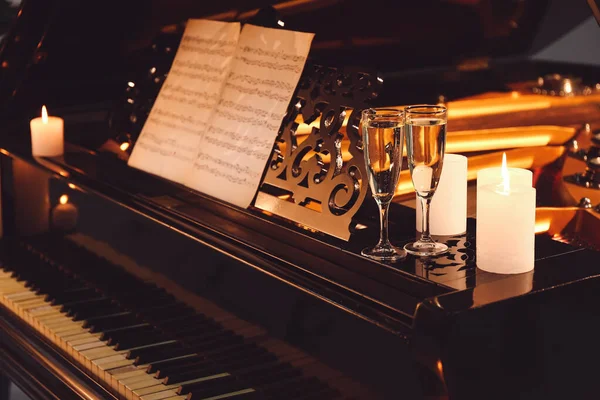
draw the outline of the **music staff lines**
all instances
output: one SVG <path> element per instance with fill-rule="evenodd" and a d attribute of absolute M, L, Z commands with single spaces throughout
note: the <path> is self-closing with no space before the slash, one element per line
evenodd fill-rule
<path fill-rule="evenodd" d="M 221 140 L 215 137 L 209 136 L 204 137 L 206 142 L 218 147 L 238 153 L 241 153 L 258 160 L 262 160 L 264 150 L 261 148 L 256 149 L 245 146 L 239 146 L 229 142 Z"/>
<path fill-rule="evenodd" d="M 224 160 L 220 158 L 214 157 L 204 151 L 200 150 L 197 154 L 195 164 L 197 164 L 201 161 L 205 160 L 210 162 L 214 164 L 232 171 L 234 171 L 238 174 L 242 174 L 248 176 L 252 178 L 256 178 L 260 176 L 260 173 L 254 170 L 246 165 L 241 165 L 238 163 L 232 163 Z"/>
<path fill-rule="evenodd" d="M 173 67 L 180 68 L 185 68 L 193 70 L 201 71 L 219 74 L 223 74 L 227 71 L 227 67 L 218 67 L 206 64 L 207 63 L 196 62 L 188 60 L 176 60 L 173 65 Z"/>
<path fill-rule="evenodd" d="M 191 149 L 189 145 L 180 143 L 177 142 L 177 139 L 171 137 L 167 138 L 164 138 L 154 132 L 150 131 L 147 134 L 147 138 L 156 144 L 163 145 L 167 145 L 174 149 L 186 152 L 194 152 L 194 149 Z"/>
<path fill-rule="evenodd" d="M 238 92 L 258 96 L 263 98 L 267 98 L 272 100 L 284 102 L 288 100 L 287 96 L 281 95 L 276 92 L 269 90 L 261 90 L 254 87 L 246 87 L 239 85 L 234 84 L 230 82 L 226 82 L 225 86 L 234 90 Z"/>
<path fill-rule="evenodd" d="M 232 52 L 222 48 L 212 49 L 182 43 L 180 46 L 183 50 L 186 50 L 208 55 L 216 55 L 224 57 L 232 56 Z"/>
<path fill-rule="evenodd" d="M 163 126 L 174 129 L 197 136 L 201 136 L 203 133 L 204 122 L 200 121 L 190 122 L 190 119 L 184 116 L 175 114 L 168 112 L 164 112 L 157 108 L 153 114 L 149 116 L 148 123 L 154 124 Z M 171 121 L 184 122 L 187 124 L 192 125 L 192 127 L 184 125 L 180 123 L 176 123 Z M 158 115 L 164 117 L 162 118 L 156 117 Z"/>
<path fill-rule="evenodd" d="M 218 93 L 211 93 L 204 91 L 200 91 L 196 90 L 188 89 L 180 85 L 165 84 L 162 90 L 166 92 L 169 91 L 174 91 L 188 96 L 204 98 L 204 99 L 211 100 L 216 102 L 220 97 Z"/>
<path fill-rule="evenodd" d="M 140 142 L 136 145 L 152 153 L 159 154 L 162 156 L 166 156 L 178 159 L 179 160 L 187 162 L 193 162 L 193 156 L 187 157 L 170 149 L 166 149 L 162 147 L 153 145 L 149 143 L 144 142 Z"/>
<path fill-rule="evenodd" d="M 236 59 L 249 66 L 264 68 L 276 71 L 288 71 L 298 73 L 302 71 L 304 65 L 292 64 L 285 64 L 263 60 L 250 58 L 243 56 L 239 56 L 241 57 L 236 57 Z"/>
<path fill-rule="evenodd" d="M 173 67 L 169 73 L 178 76 L 185 77 L 196 80 L 199 80 L 212 83 L 219 83 L 223 80 L 221 76 L 210 75 L 205 73 L 197 73 L 185 71 L 181 68 L 177 67 Z"/>
<path fill-rule="evenodd" d="M 287 54 L 281 51 L 277 51 L 265 50 L 260 48 L 248 46 L 242 46 L 237 50 L 243 53 L 248 53 L 260 57 L 269 57 L 277 60 L 290 61 L 296 63 L 300 63 L 304 64 L 306 57 L 299 55 L 291 54 Z"/>
<path fill-rule="evenodd" d="M 182 43 L 190 43 L 206 45 L 212 46 L 227 47 L 231 47 L 235 49 L 237 45 L 237 41 L 231 40 L 222 40 L 218 39 L 206 38 L 201 37 L 187 34 L 182 39 Z"/>
<path fill-rule="evenodd" d="M 241 82 L 246 83 L 253 86 L 258 85 L 269 86 L 277 89 L 293 91 L 295 88 L 295 86 L 288 83 L 280 80 L 268 79 L 262 79 L 251 75 L 245 74 L 240 74 L 233 72 L 231 72 L 228 77 L 228 82 Z"/>
<path fill-rule="evenodd" d="M 272 148 L 273 142 L 272 140 L 264 139 L 259 139 L 247 134 L 243 134 L 243 135 L 231 130 L 227 130 L 219 127 L 213 126 L 209 126 L 206 133 L 214 133 L 230 139 L 235 141 L 244 142 L 252 141 L 256 145 L 269 150 Z"/>

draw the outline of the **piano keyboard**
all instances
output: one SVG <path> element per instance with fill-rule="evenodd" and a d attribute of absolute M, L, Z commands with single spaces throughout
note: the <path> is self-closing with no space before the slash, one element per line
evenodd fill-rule
<path fill-rule="evenodd" d="M 218 322 L 177 300 L 164 290 L 151 283 L 141 281 L 118 267 L 65 240 L 60 241 L 61 249 L 56 249 L 57 241 L 50 243 L 43 238 L 34 238 L 27 244 L 2 245 L 0 277 L 0 302 L 70 356 L 120 398 L 148 400 L 289 399 L 336 399 L 344 397 L 339 391 L 323 381 L 334 377 L 317 377 L 306 374 L 303 366 L 312 361 L 301 352 L 273 353 L 271 340 L 259 329 L 247 328 L 244 335 L 225 328 Z M 48 248 L 54 248 L 52 261 L 46 256 Z"/>

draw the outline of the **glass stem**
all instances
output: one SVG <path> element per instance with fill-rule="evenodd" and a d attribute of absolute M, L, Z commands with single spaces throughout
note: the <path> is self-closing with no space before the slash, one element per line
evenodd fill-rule
<path fill-rule="evenodd" d="M 389 240 L 388 233 L 388 214 L 390 202 L 384 203 L 378 203 L 380 214 L 380 238 L 378 246 L 390 246 Z"/>
<path fill-rule="evenodd" d="M 433 241 L 430 235 L 430 212 L 429 214 L 430 208 L 431 198 L 427 198 L 419 197 L 421 202 L 422 212 L 422 232 L 421 236 L 420 241 L 425 242 L 431 242 Z"/>

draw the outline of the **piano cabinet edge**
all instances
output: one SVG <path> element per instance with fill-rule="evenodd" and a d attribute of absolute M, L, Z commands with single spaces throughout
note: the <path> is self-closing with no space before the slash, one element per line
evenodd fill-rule
<path fill-rule="evenodd" d="M 0 305 L 0 375 L 4 375 L 17 385 L 31 400 L 44 399 L 118 399 L 72 363 L 61 351 L 51 344 L 43 337 L 13 315 L 4 306 Z"/>
<path fill-rule="evenodd" d="M 477 398 L 496 399 L 519 398 L 596 398 L 598 394 L 596 369 L 589 366 L 600 357 L 600 347 L 597 343 L 597 333 L 600 329 L 600 314 L 597 310 L 597 295 L 600 291 L 600 276 L 596 275 L 479 306 L 470 306 L 468 298 L 472 298 L 473 289 L 446 294 L 440 297 L 455 297 L 455 305 L 461 304 L 465 308 L 444 309 L 438 298 L 430 298 L 420 303 L 415 313 L 411 346 L 416 361 L 438 377 L 450 399 Z"/>

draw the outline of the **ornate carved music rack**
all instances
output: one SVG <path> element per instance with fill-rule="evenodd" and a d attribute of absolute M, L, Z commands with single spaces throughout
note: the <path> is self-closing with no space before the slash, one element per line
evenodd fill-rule
<path fill-rule="evenodd" d="M 359 131 L 360 114 L 377 96 L 383 81 L 379 75 L 356 68 L 333 68 L 309 64 L 304 71 L 281 126 L 276 142 L 254 205 L 258 208 L 288 219 L 306 227 L 343 239 L 348 240 L 356 225 L 353 219 L 368 194 L 369 189 L 363 157 L 362 140 Z M 342 153 L 342 140 L 345 136 L 349 145 L 345 161 Z"/>

